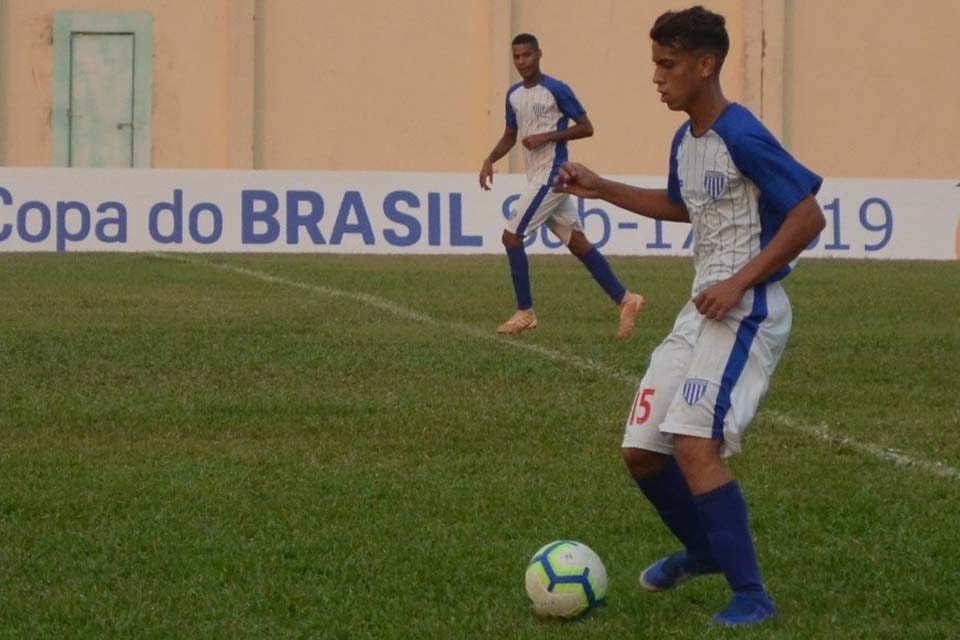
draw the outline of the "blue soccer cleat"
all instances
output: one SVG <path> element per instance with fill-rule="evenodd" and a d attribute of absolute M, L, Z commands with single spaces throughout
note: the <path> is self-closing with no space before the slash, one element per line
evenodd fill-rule
<path fill-rule="evenodd" d="M 776 613 L 776 607 L 764 590 L 756 591 L 735 593 L 727 606 L 712 619 L 712 623 L 724 626 L 736 626 L 757 624 L 772 618 Z"/>
<path fill-rule="evenodd" d="M 701 565 L 687 555 L 686 548 L 658 560 L 648 567 L 641 573 L 639 581 L 641 587 L 649 591 L 662 591 L 671 589 L 697 576 L 716 573 L 720 572 L 719 567 L 713 565 L 707 566 Z"/>

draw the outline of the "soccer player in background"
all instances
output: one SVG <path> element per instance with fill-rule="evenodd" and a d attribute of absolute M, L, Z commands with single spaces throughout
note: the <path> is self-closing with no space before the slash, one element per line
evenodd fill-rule
<path fill-rule="evenodd" d="M 483 163 L 479 176 L 480 186 L 489 191 L 493 178 L 493 164 L 509 152 L 519 137 L 522 143 L 528 182 L 513 209 L 502 236 L 508 258 L 518 311 L 496 329 L 500 334 L 517 334 L 536 327 L 538 323 L 533 306 L 524 237 L 544 223 L 588 269 L 593 277 L 619 309 L 618 338 L 629 336 L 644 305 L 643 297 L 626 289 L 617 278 L 605 258 L 586 238 L 575 206 L 568 194 L 551 191 L 551 185 L 561 164 L 568 159 L 567 141 L 593 136 L 593 127 L 583 107 L 567 84 L 540 72 L 541 51 L 537 39 L 531 34 L 519 34 L 512 41 L 513 62 L 522 79 L 508 89 L 506 100 L 506 125 L 504 134 Z"/>
<path fill-rule="evenodd" d="M 646 217 L 693 224 L 695 273 L 690 301 L 682 308 L 669 336 L 654 350 L 625 427 L 622 455 L 632 477 L 684 548 L 651 564 L 640 576 L 640 585 L 650 591 L 668 590 L 695 576 L 722 572 L 733 593 L 729 603 L 712 620 L 721 625 L 760 623 L 777 611 L 763 585 L 750 532 L 746 502 L 723 459 L 741 450 L 741 439 L 762 398 L 786 344 L 791 325 L 791 306 L 780 282 L 792 269 L 792 262 L 826 224 L 815 196 L 822 179 L 799 164 L 746 108 L 725 99 L 718 77 L 730 44 L 723 17 L 699 7 L 660 15 L 651 31 L 655 83 L 663 103 L 690 116 L 672 138 L 667 189 L 643 189 L 603 179 L 582 165 L 567 162 L 559 171 L 555 191 L 603 200 Z"/>

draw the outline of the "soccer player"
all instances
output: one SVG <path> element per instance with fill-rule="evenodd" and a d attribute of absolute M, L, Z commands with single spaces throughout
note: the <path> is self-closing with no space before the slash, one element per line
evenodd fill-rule
<path fill-rule="evenodd" d="M 517 334 L 536 327 L 538 323 L 533 307 L 524 237 L 544 223 L 588 269 L 593 277 L 619 309 L 618 338 L 626 338 L 631 334 L 637 317 L 644 305 L 643 297 L 626 289 L 617 278 L 605 258 L 586 238 L 574 204 L 568 194 L 552 192 L 551 185 L 561 164 L 568 159 L 567 141 L 593 136 L 593 127 L 584 109 L 570 88 L 564 83 L 540 72 L 541 52 L 537 39 L 531 34 L 516 35 L 512 42 L 513 62 L 523 80 L 509 87 L 506 98 L 506 125 L 504 134 L 483 163 L 479 176 L 481 188 L 489 191 L 493 178 L 493 164 L 510 151 L 519 136 L 522 143 L 528 181 L 507 222 L 502 237 L 507 253 L 518 311 L 496 329 L 500 334 Z"/>
<path fill-rule="evenodd" d="M 745 107 L 725 99 L 718 77 L 730 44 L 723 17 L 699 7 L 660 15 L 651 31 L 655 83 L 663 103 L 690 116 L 672 138 L 667 189 L 644 189 L 606 180 L 580 164 L 566 163 L 559 171 L 555 191 L 603 200 L 646 217 L 693 224 L 695 273 L 690 301 L 682 308 L 668 337 L 654 350 L 625 427 L 622 455 L 632 477 L 684 548 L 651 564 L 640 576 L 640 585 L 650 591 L 664 591 L 703 574 L 722 573 L 733 592 L 730 601 L 712 620 L 722 625 L 759 623 L 775 614 L 775 607 L 763 585 L 750 532 L 746 502 L 723 458 L 741 450 L 741 439 L 758 406 L 786 344 L 791 325 L 791 307 L 780 282 L 792 269 L 792 262 L 826 224 L 815 196 L 822 179 L 798 163 Z"/>

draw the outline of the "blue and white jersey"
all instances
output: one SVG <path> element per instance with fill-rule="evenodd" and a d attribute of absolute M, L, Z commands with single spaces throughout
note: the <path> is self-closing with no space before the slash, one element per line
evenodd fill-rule
<path fill-rule="evenodd" d="M 797 162 L 749 110 L 735 102 L 725 109 L 709 131 L 698 137 L 692 134 L 689 121 L 679 128 L 671 148 L 668 193 L 671 200 L 685 204 L 692 223 L 695 276 L 693 286 L 693 296 L 714 283 L 730 277 L 763 249 L 782 225 L 787 213 L 808 195 L 817 193 L 823 180 Z M 770 277 L 768 281 L 781 280 L 792 270 L 792 262 Z"/>
<path fill-rule="evenodd" d="M 506 95 L 506 123 L 509 128 L 518 130 L 518 141 L 522 141 L 526 136 L 566 129 L 570 119 L 581 118 L 586 112 L 568 85 L 550 76 L 542 75 L 540 83 L 532 87 L 524 87 L 522 82 L 512 85 Z M 552 181 L 553 173 L 568 157 L 566 141 L 548 143 L 532 151 L 522 147 L 528 181 L 546 184 Z"/>

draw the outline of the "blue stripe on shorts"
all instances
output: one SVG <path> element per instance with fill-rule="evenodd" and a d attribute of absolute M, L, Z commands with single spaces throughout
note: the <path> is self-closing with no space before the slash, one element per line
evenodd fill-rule
<path fill-rule="evenodd" d="M 531 219 L 543 201 L 550 189 L 549 185 L 544 185 L 539 190 L 522 216 L 520 223 L 517 228 L 516 235 L 522 238 Z"/>
<path fill-rule="evenodd" d="M 725 417 L 731 406 L 731 394 L 734 387 L 742 373 L 748 360 L 750 348 L 761 323 L 766 319 L 768 314 L 766 285 L 762 284 L 754 288 L 754 299 L 750 314 L 741 321 L 736 334 L 735 341 L 723 373 L 714 410 L 714 417 L 711 436 L 713 440 L 723 440 L 723 426 Z"/>

